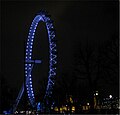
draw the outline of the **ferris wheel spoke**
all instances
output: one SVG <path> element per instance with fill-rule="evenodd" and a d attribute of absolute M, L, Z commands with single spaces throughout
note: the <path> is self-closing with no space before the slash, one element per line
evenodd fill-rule
<path fill-rule="evenodd" d="M 26 60 L 26 63 L 34 63 L 39 64 L 43 62 L 40 60 Z"/>

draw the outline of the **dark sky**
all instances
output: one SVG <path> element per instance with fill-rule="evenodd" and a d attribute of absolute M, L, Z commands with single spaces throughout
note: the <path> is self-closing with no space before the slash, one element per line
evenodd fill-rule
<path fill-rule="evenodd" d="M 56 34 L 58 51 L 58 79 L 63 71 L 64 72 L 71 74 L 70 73 L 72 69 L 73 60 L 74 46 L 80 42 L 83 44 L 88 40 L 94 47 L 98 45 L 100 45 L 105 41 L 109 40 L 113 34 L 115 34 L 118 30 L 118 3 L 116 2 L 95 2 L 91 1 L 87 2 L 75 1 L 60 1 L 62 2 L 55 1 L 51 2 L 47 1 L 43 2 L 42 0 L 41 2 L 35 1 L 28 1 L 30 2 L 21 1 L 17 2 L 17 1 L 12 2 L 12 1 L 6 2 L 2 2 L 2 9 L 1 7 L 2 13 L 2 41 L 1 39 L 2 45 L 2 73 L 4 76 L 8 81 L 10 86 L 19 90 L 21 86 L 24 78 L 24 44 L 27 38 L 28 33 L 30 25 L 34 17 L 41 9 L 45 9 L 51 15 L 51 19 L 54 20 L 54 26 L 56 30 Z M 44 55 L 44 57 L 47 56 L 47 44 L 48 46 L 47 40 L 46 29 L 45 31 L 44 25 L 40 24 L 38 28 L 39 28 L 36 33 L 37 38 L 41 38 L 40 39 L 41 41 L 38 39 L 38 42 L 36 42 L 36 47 L 39 46 L 38 47 L 42 46 L 43 48 L 39 51 L 40 55 Z M 44 75 L 41 76 L 47 76 L 46 74 L 47 70 L 47 61 L 41 68 L 45 71 Z M 37 43 L 39 43 L 42 45 L 39 45 Z M 37 53 L 37 50 L 34 52 Z M 44 58 L 45 60 L 48 58 Z M 35 78 L 38 79 L 38 77 Z"/>

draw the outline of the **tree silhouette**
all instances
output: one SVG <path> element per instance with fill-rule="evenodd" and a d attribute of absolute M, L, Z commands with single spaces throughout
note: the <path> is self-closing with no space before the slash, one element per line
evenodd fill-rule
<path fill-rule="evenodd" d="M 87 84 L 88 82 L 89 92 L 89 96 L 91 108 L 91 112 L 95 111 L 94 110 L 94 102 L 93 97 L 94 91 L 98 89 L 99 86 L 98 85 L 100 80 L 105 80 L 107 84 L 111 84 L 113 85 L 117 84 L 118 86 L 118 58 L 118 37 L 114 36 L 113 37 L 113 38 L 107 41 L 102 45 L 97 47 L 96 48 L 91 45 L 87 41 L 86 45 L 82 45 L 81 42 L 76 49 L 78 50 L 76 51 L 75 52 L 74 57 L 75 62 L 74 65 L 73 78 L 72 76 L 73 85 L 77 83 L 76 82 L 78 79 L 83 80 L 85 80 Z"/>
<path fill-rule="evenodd" d="M 102 77 L 108 84 L 113 85 L 118 84 L 119 79 L 118 75 L 119 69 L 118 71 L 119 65 L 119 45 L 118 36 L 114 35 L 111 40 L 110 40 L 105 44 L 103 48 L 101 48 L 101 51 L 100 51 L 102 55 L 101 54 L 101 58 L 102 62 L 101 60 L 102 75 L 101 75 Z M 110 76 L 108 77 L 103 77 L 103 73 L 104 74 L 107 76 Z"/>

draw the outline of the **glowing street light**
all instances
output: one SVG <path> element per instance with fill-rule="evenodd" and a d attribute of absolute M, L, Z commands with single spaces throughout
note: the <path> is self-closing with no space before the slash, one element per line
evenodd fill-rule
<path fill-rule="evenodd" d="M 95 95 L 98 96 L 98 92 L 97 90 Z"/>
<path fill-rule="evenodd" d="M 112 97 L 112 95 L 109 95 L 110 100 Z"/>
<path fill-rule="evenodd" d="M 86 104 L 89 106 L 89 103 Z"/>

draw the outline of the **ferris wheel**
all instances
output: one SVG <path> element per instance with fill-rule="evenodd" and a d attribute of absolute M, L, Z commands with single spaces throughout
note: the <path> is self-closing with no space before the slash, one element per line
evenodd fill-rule
<path fill-rule="evenodd" d="M 53 87 L 55 82 L 56 70 L 57 60 L 57 56 L 56 39 L 55 32 L 53 24 L 53 22 L 50 18 L 50 15 L 45 11 L 40 11 L 35 17 L 33 20 L 29 30 L 29 32 L 26 45 L 25 58 L 25 85 L 24 84 L 23 82 L 23 84 L 17 98 L 16 99 L 15 103 L 11 109 L 8 111 L 11 112 L 12 110 L 13 114 L 15 112 L 23 94 L 24 90 L 25 87 L 23 87 L 26 86 L 27 93 L 29 101 L 33 108 L 35 108 L 37 107 L 35 99 L 35 96 L 33 86 L 32 77 L 32 72 L 34 68 L 33 68 L 35 64 L 38 64 L 45 63 L 41 61 L 43 60 L 36 59 L 38 60 L 34 60 L 32 59 L 33 45 L 35 37 L 36 28 L 37 28 L 39 22 L 41 22 L 41 21 L 45 23 L 47 31 L 49 47 L 49 63 L 48 80 L 45 94 L 43 100 L 45 100 L 47 104 L 48 103 L 50 102 L 49 99 L 51 98 L 52 94 Z"/>
<path fill-rule="evenodd" d="M 57 52 L 56 46 L 56 42 L 55 33 L 53 25 L 53 21 L 51 20 L 49 16 L 45 11 L 41 11 L 41 12 L 37 14 L 33 20 L 33 21 L 30 28 L 27 42 L 26 49 L 25 66 L 25 70 L 26 84 L 27 92 L 29 100 L 32 106 L 34 107 L 36 106 L 35 102 L 35 98 L 34 93 L 32 82 L 32 76 L 31 74 L 34 64 L 38 64 L 42 62 L 43 63 L 45 63 L 40 60 L 33 60 L 32 57 L 32 51 L 34 39 L 35 32 L 37 27 L 38 23 L 41 21 L 45 22 L 48 36 L 49 48 L 49 69 L 48 82 L 46 92 L 44 98 L 49 97 L 51 96 L 53 87 L 55 81 L 56 71 L 56 66 L 57 62 L 56 57 L 57 59 L 56 50 Z"/>
<path fill-rule="evenodd" d="M 33 46 L 34 38 L 37 26 L 40 21 L 44 22 L 46 26 L 48 36 L 49 48 L 49 67 L 48 82 L 45 95 L 44 98 L 45 99 L 51 97 L 53 86 L 55 81 L 56 71 L 57 57 L 56 40 L 55 33 L 53 25 L 53 21 L 51 20 L 49 15 L 44 11 L 41 11 L 41 12 L 37 14 L 33 20 L 30 28 L 28 37 L 27 42 L 26 49 L 25 66 L 25 71 L 26 85 L 28 97 L 30 102 L 33 107 L 36 107 L 34 92 L 32 82 L 32 71 L 34 64 L 36 64 L 45 63 L 41 61 L 43 60 L 33 60 L 32 57 Z"/>

